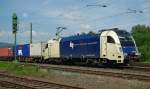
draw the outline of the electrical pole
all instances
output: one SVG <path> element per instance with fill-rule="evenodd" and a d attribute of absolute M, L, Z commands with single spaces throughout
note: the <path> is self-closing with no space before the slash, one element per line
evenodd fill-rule
<path fill-rule="evenodd" d="M 12 32 L 14 35 L 14 47 L 15 51 L 14 49 L 15 55 L 15 59 L 17 62 L 16 53 L 17 53 L 16 50 L 16 45 L 17 41 L 16 36 L 18 28 L 18 18 L 16 14 L 17 13 L 13 13 L 12 20 Z"/>
<path fill-rule="evenodd" d="M 30 23 L 30 44 L 32 44 L 32 23 Z"/>

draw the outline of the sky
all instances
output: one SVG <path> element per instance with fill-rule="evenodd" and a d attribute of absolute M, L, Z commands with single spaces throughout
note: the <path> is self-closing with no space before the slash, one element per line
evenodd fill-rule
<path fill-rule="evenodd" d="M 17 33 L 17 43 L 20 44 L 24 44 L 29 43 L 30 24 L 32 21 L 33 27 L 33 41 L 34 43 L 41 42 L 45 42 L 55 37 L 56 29 L 58 27 L 64 27 L 68 28 L 59 34 L 63 37 L 64 36 L 68 36 L 73 35 L 78 33 L 92 31 L 97 32 L 102 29 L 113 28 L 117 28 L 124 29 L 128 31 L 131 31 L 132 26 L 139 24 L 144 24 L 149 26 L 150 24 L 150 1 L 148 0 L 0 0 L 0 42 L 4 42 L 13 43 L 14 41 L 14 36 L 12 33 L 12 13 L 16 13 L 19 19 L 19 29 Z M 104 8 L 103 5 L 107 5 Z"/>

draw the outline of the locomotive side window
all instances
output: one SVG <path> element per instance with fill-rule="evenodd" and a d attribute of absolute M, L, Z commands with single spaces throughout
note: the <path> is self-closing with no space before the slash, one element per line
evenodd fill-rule
<path fill-rule="evenodd" d="M 45 48 L 48 48 L 48 44 L 46 44 Z"/>
<path fill-rule="evenodd" d="M 110 43 L 115 43 L 114 39 L 110 36 L 107 36 L 107 42 Z"/>

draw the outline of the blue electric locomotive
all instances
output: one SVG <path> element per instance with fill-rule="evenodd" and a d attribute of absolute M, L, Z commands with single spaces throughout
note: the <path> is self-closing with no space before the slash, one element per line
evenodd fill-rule
<path fill-rule="evenodd" d="M 138 59 L 139 55 L 135 42 L 131 34 L 128 32 L 124 30 L 120 30 L 116 28 L 114 29 L 102 30 L 99 34 L 91 35 L 78 35 L 61 38 L 60 43 L 60 58 L 64 60 L 80 61 L 89 63 L 90 62 L 99 63 L 124 64 L 128 64 L 130 60 L 133 60 Z"/>

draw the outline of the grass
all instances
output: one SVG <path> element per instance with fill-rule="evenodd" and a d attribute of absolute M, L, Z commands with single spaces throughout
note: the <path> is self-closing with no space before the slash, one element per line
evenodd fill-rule
<path fill-rule="evenodd" d="M 26 65 L 22 65 L 18 63 L 14 62 L 6 62 L 0 61 L 0 69 L 1 71 L 5 71 L 12 74 L 19 75 L 28 76 L 41 77 L 45 77 L 49 74 L 46 72 L 45 72 L 37 66 Z"/>
<path fill-rule="evenodd" d="M 141 62 L 141 63 L 146 64 L 150 64 L 150 60 L 145 61 Z"/>

